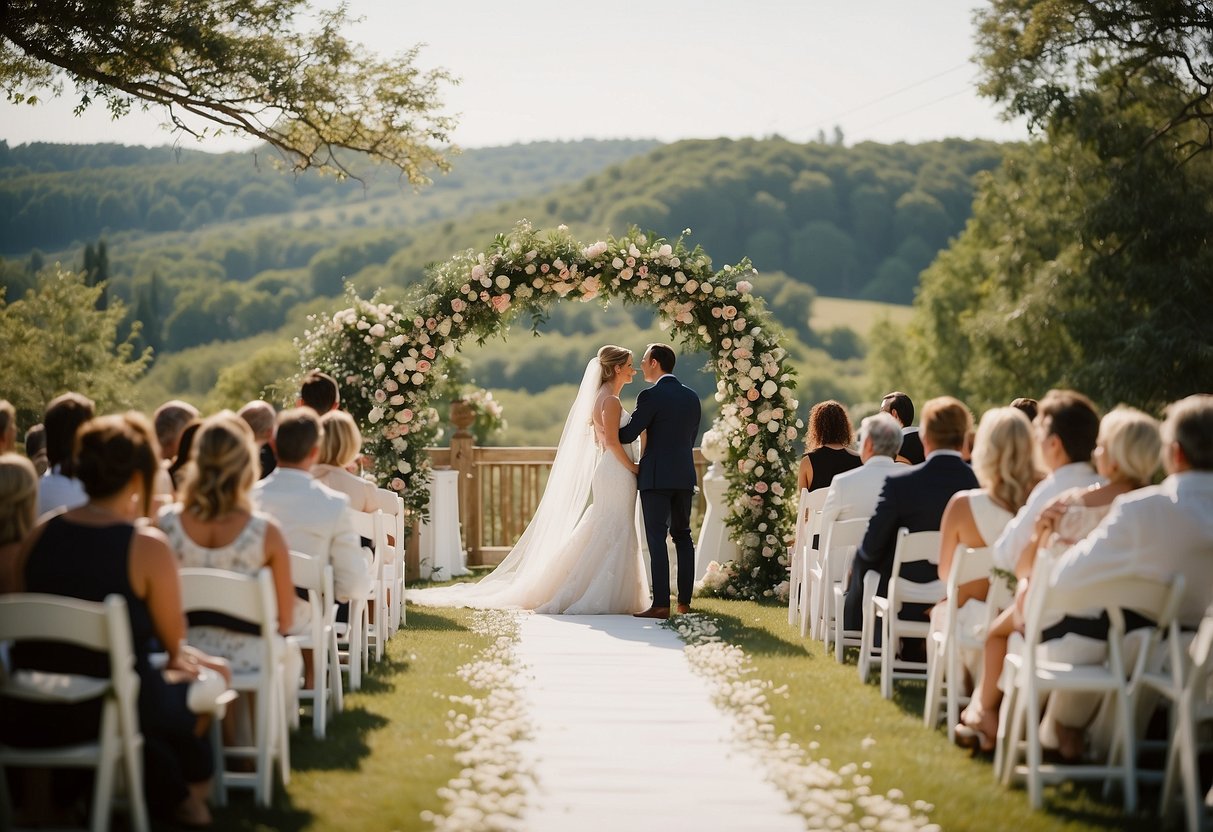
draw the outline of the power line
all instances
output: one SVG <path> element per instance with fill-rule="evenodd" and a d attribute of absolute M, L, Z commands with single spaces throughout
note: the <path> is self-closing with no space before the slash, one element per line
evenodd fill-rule
<path fill-rule="evenodd" d="M 856 130 L 857 133 L 862 133 L 872 128 L 913 113 L 941 102 L 969 92 L 972 88 L 972 82 L 968 86 L 909 109 L 866 125 Z"/>
<path fill-rule="evenodd" d="M 807 130 L 822 129 L 832 124 L 837 124 L 839 119 L 863 110 L 889 99 L 897 96 L 952 73 L 964 67 L 969 66 L 970 62 L 966 60 L 944 70 L 900 88 L 881 95 L 864 103 L 851 108 L 810 126 Z"/>

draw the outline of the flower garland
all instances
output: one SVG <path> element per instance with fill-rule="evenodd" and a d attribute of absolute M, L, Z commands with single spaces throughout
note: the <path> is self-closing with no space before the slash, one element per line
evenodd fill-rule
<path fill-rule="evenodd" d="M 517 314 L 527 312 L 537 323 L 547 305 L 556 300 L 619 300 L 656 306 L 660 325 L 688 348 L 708 351 L 708 368 L 716 373 L 720 414 L 712 426 L 726 448 L 723 461 L 729 482 L 725 496 L 726 521 L 742 553 L 738 562 L 729 564 L 731 579 L 715 591 L 728 597 L 755 599 L 766 595 L 786 577 L 786 547 L 791 538 L 794 513 L 784 502 L 794 489 L 795 463 L 793 444 L 804 424 L 796 418 L 795 380 L 772 320 L 752 291 L 753 270 L 747 261 L 715 271 L 702 248 L 688 249 L 683 236 L 672 242 L 632 229 L 627 235 L 583 246 L 562 226 L 545 236 L 523 221 L 509 235 L 499 235 L 487 252 L 464 252 L 435 267 L 413 298 L 411 314 L 349 292 L 351 306 L 326 319 L 315 319 L 299 344 L 303 368 L 324 368 L 342 383 L 344 400 L 362 429 L 381 483 L 401 493 L 415 518 L 427 509 L 429 460 L 425 450 L 438 436 L 438 417 L 430 402 L 443 376 L 441 363 L 456 353 L 462 339 L 472 336 L 482 342 L 506 331 Z"/>

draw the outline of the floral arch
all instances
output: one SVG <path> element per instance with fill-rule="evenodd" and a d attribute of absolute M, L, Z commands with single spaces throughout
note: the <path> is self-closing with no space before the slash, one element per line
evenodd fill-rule
<path fill-rule="evenodd" d="M 728 484 L 725 497 L 726 522 L 740 548 L 739 561 L 724 565 L 722 582 L 707 591 L 731 597 L 759 598 L 786 579 L 786 547 L 793 533 L 795 471 L 793 443 L 804 423 L 797 419 L 794 371 L 785 365 L 786 352 L 778 343 L 778 332 L 748 280 L 755 272 L 747 261 L 715 271 L 702 248 L 687 249 L 683 236 L 672 242 L 633 229 L 623 237 L 582 245 L 563 227 L 543 235 L 523 221 L 509 235 L 499 235 L 487 252 L 465 252 L 435 267 L 406 310 L 350 294 L 351 306 L 326 319 L 314 317 L 299 346 L 304 369 L 321 368 L 339 380 L 345 405 L 360 424 L 368 452 L 376 458 L 379 483 L 401 493 L 414 517 L 427 509 L 429 460 L 425 449 L 435 441 L 441 420 L 431 401 L 443 376 L 443 364 L 469 336 L 483 341 L 503 332 L 521 312 L 538 316 L 556 300 L 649 303 L 656 308 L 660 325 L 685 347 L 709 352 L 708 367 L 716 372 L 719 413 L 704 441 L 724 465 Z"/>

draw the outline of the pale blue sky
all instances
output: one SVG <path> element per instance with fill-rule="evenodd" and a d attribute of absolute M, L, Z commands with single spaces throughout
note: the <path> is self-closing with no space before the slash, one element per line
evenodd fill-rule
<path fill-rule="evenodd" d="M 388 56 L 421 41 L 421 66 L 444 66 L 463 80 L 443 93 L 447 112 L 461 114 L 454 140 L 469 147 L 548 139 L 761 137 L 774 133 L 802 142 L 839 123 L 848 141 L 912 142 L 949 137 L 1013 140 L 1027 137 L 1023 123 L 1003 123 L 995 106 L 975 93 L 971 13 L 978 0 L 659 0 L 615 2 L 606 7 L 569 0 L 514 0 L 508 3 L 398 0 L 349 0 L 352 11 L 366 19 L 350 34 Z M 174 142 L 159 112 L 137 113 L 115 122 L 98 106 L 76 119 L 70 89 L 63 99 L 31 108 L 0 103 L 0 138 L 10 143 L 103 141 L 155 145 Z M 230 149 L 247 145 L 230 138 L 202 145 L 203 149 Z M 192 138 L 183 137 L 182 147 L 198 147 Z"/>

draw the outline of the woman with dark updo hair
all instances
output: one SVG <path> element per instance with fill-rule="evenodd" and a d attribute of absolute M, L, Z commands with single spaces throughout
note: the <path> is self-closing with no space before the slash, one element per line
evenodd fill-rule
<path fill-rule="evenodd" d="M 140 678 L 138 709 L 143 742 L 146 796 L 152 812 L 195 827 L 211 822 L 206 802 L 213 759 L 205 738 L 206 719 L 195 715 L 187 706 L 188 683 L 199 676 L 202 666 L 221 667 L 221 662 L 187 647 L 177 562 L 162 531 L 138 522 L 148 514 L 159 457 L 154 431 L 144 415 L 133 413 L 96 418 L 82 425 L 75 438 L 74 471 L 89 498 L 84 505 L 50 517 L 27 537 L 18 572 L 21 592 L 49 593 L 98 603 L 113 593 L 124 597 L 130 618 L 136 672 Z M 102 702 L 96 699 L 68 706 L 12 699 L 0 706 L 0 739 L 15 746 L 67 745 L 97 737 Z M 103 676 L 109 673 L 105 657 L 70 645 L 26 643 L 16 645 L 12 652 L 13 668 Z M 165 673 L 152 667 L 149 654 L 155 641 L 169 654 Z"/>

